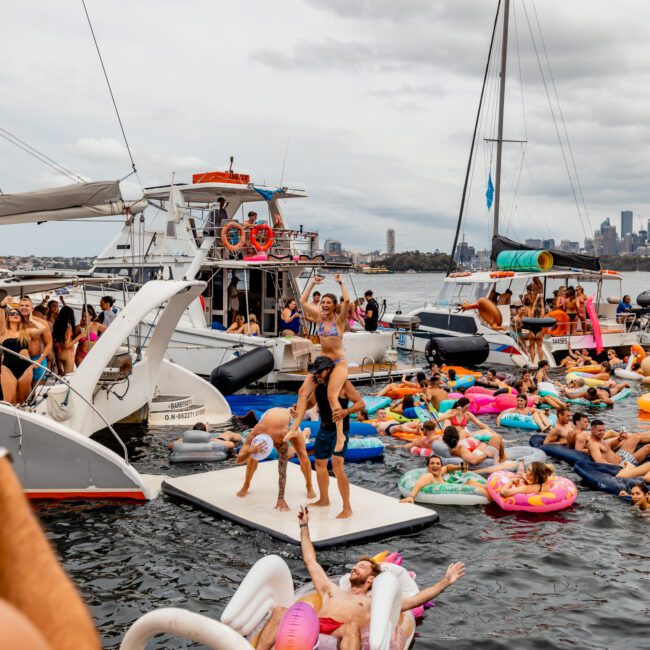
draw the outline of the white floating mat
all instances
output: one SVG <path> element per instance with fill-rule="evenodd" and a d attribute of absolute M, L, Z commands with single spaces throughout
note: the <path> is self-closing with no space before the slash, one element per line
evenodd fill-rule
<path fill-rule="evenodd" d="M 300 544 L 300 534 L 297 515 L 300 506 L 308 503 L 303 476 L 298 466 L 288 463 L 285 498 L 291 509 L 288 513 L 275 510 L 278 481 L 277 460 L 259 464 L 247 496 L 242 498 L 235 496 L 243 483 L 245 470 L 243 466 L 167 479 L 163 482 L 162 489 L 165 494 L 181 499 L 247 527 L 262 531 L 279 540 L 294 544 Z M 414 531 L 437 522 L 439 518 L 434 510 L 417 505 L 399 503 L 398 498 L 386 496 L 358 486 L 350 485 L 352 517 L 345 519 L 335 519 L 342 506 L 335 479 L 331 477 L 329 490 L 331 506 L 310 508 L 310 535 L 315 548 L 321 548 Z M 316 490 L 316 476 L 313 472 L 313 482 Z"/>

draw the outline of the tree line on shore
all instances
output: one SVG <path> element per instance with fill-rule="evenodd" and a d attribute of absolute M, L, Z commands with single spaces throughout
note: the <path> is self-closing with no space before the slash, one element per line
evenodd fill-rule
<path fill-rule="evenodd" d="M 401 252 L 379 261 L 374 261 L 370 266 L 377 267 L 386 267 L 388 270 L 396 272 L 412 270 L 419 272 L 446 272 L 451 258 L 448 254 L 439 252 L 423 252 L 417 251 L 411 251 Z"/>

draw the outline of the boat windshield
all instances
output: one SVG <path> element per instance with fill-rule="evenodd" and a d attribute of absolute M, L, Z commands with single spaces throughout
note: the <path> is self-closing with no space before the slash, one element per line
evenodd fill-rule
<path fill-rule="evenodd" d="M 467 302 L 475 302 L 480 298 L 488 295 L 493 285 L 495 284 L 487 282 L 445 282 L 438 296 L 435 304 L 439 307 L 444 307 L 455 306 Z"/>

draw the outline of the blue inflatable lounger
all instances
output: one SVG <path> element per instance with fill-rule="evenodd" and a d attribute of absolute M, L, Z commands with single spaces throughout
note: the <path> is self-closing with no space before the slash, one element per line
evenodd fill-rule
<path fill-rule="evenodd" d="M 285 498 L 291 509 L 288 513 L 275 510 L 278 482 L 277 460 L 259 464 L 247 496 L 243 498 L 236 497 L 236 493 L 243 483 L 245 472 L 245 465 L 219 470 L 166 479 L 162 485 L 162 491 L 167 495 L 189 503 L 248 528 L 261 531 L 285 543 L 300 545 L 300 531 L 297 518 L 298 507 L 307 502 L 304 478 L 298 466 L 288 462 Z M 350 483 L 350 494 L 353 516 L 347 519 L 335 519 L 343 506 L 334 480 L 330 486 L 331 507 L 310 509 L 310 534 L 315 547 L 320 549 L 384 537 L 407 534 L 437 523 L 439 517 L 435 510 L 415 504 L 401 504 L 396 496 L 390 497 Z M 313 472 L 313 481 L 316 486 L 316 476 Z"/>

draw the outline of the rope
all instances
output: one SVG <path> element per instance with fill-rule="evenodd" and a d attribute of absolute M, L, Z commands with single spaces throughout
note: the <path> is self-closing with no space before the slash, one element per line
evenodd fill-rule
<path fill-rule="evenodd" d="M 86 182 L 82 177 L 69 170 L 38 150 L 11 133 L 5 129 L 0 127 L 0 136 L 10 143 L 24 151 L 29 155 L 48 166 L 57 172 L 78 183 Z"/>
<path fill-rule="evenodd" d="M 138 174 L 132 153 L 128 141 L 119 111 L 116 102 L 105 66 L 103 60 L 99 46 L 95 35 L 91 20 L 86 5 L 85 0 L 81 0 L 83 7 L 89 26 L 103 72 L 118 121 L 125 144 L 132 166 L 133 173 L 136 177 L 144 194 L 144 188 Z"/>

